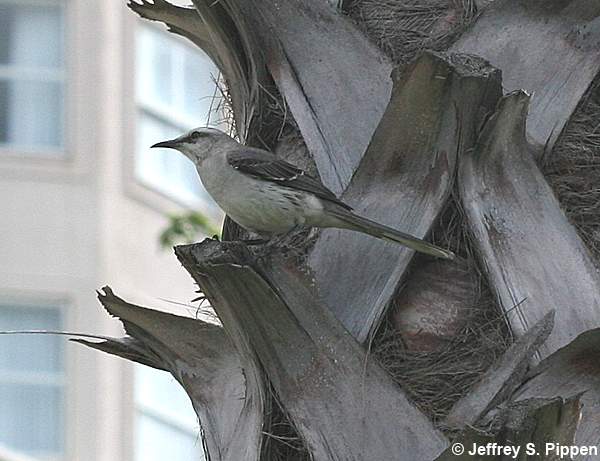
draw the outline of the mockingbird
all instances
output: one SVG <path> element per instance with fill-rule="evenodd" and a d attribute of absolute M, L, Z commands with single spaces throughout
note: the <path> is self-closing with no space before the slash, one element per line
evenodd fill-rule
<path fill-rule="evenodd" d="M 446 259 L 454 259 L 453 253 L 412 236 L 355 214 L 350 207 L 339 199 L 319 181 L 300 169 L 278 158 L 267 151 L 242 145 L 226 134 L 214 128 L 197 128 L 177 138 L 155 144 L 153 148 L 171 148 L 180 151 L 194 163 L 205 189 L 230 218 L 249 231 L 262 235 L 286 234 L 296 228 L 304 226 L 347 229 L 364 233 L 388 241 L 396 242 L 420 252 Z"/>

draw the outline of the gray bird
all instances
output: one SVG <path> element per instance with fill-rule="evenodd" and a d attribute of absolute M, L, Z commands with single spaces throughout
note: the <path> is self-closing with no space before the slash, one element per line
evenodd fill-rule
<path fill-rule="evenodd" d="M 355 214 L 350 207 L 339 199 L 319 181 L 304 171 L 278 158 L 267 151 L 242 145 L 226 134 L 214 128 L 197 128 L 177 138 L 155 144 L 152 148 L 169 148 L 179 150 L 194 163 L 205 189 L 230 218 L 249 231 L 262 235 L 286 234 L 296 228 L 304 226 L 347 229 L 364 233 L 383 240 L 395 242 L 423 253 L 446 259 L 454 259 L 453 253 L 412 236 Z"/>

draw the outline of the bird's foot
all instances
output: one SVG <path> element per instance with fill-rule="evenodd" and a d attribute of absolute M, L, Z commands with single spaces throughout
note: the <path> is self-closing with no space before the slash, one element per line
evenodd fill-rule
<path fill-rule="evenodd" d="M 266 253 L 277 253 L 286 258 L 295 253 L 301 246 L 301 244 L 304 239 L 299 233 L 307 228 L 297 225 L 284 233 L 273 236 L 263 247 Z"/>
<path fill-rule="evenodd" d="M 285 233 L 276 235 L 269 240 L 269 245 L 276 246 L 280 246 L 287 242 L 288 238 L 295 234 L 304 229 L 304 227 L 300 225 L 296 225 L 287 231 Z"/>

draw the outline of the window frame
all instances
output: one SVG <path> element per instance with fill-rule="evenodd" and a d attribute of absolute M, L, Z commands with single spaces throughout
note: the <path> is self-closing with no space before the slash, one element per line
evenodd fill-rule
<path fill-rule="evenodd" d="M 136 75 L 136 56 L 137 34 L 141 27 L 151 28 L 184 45 L 193 49 L 194 45 L 184 38 L 170 32 L 161 24 L 153 23 L 137 18 L 132 18 L 124 32 L 124 41 L 128 44 L 123 57 L 124 74 L 128 76 L 124 81 L 124 88 L 123 97 L 125 102 L 123 112 L 123 118 L 127 121 L 123 126 L 123 173 L 122 178 L 125 194 L 130 198 L 146 207 L 164 215 L 174 214 L 192 210 L 197 211 L 205 215 L 215 222 L 219 222 L 223 216 L 220 210 L 208 206 L 207 202 L 201 199 L 190 201 L 178 198 L 173 194 L 166 193 L 140 179 L 136 173 L 136 145 L 137 121 L 140 113 L 145 112 L 154 118 L 162 118 L 166 111 L 158 105 L 140 103 L 137 98 Z M 168 118 L 164 118 L 166 123 L 173 125 L 172 121 L 173 117 L 170 113 Z"/>
<path fill-rule="evenodd" d="M 58 147 L 44 146 L 23 146 L 0 143 L 0 159 L 12 160 L 57 161 L 64 161 L 68 159 L 70 137 L 69 132 L 71 104 L 69 94 L 69 77 L 72 73 L 70 67 L 70 55 L 71 51 L 70 34 L 68 25 L 72 22 L 71 18 L 72 10 L 71 4 L 73 0 L 0 0 L 0 4 L 14 4 L 18 6 L 60 6 L 63 28 L 62 32 L 63 50 L 63 67 L 59 70 L 43 70 L 38 68 L 7 65 L 0 64 L 0 78 L 8 75 L 7 81 L 31 81 L 47 83 L 60 83 L 63 95 L 61 116 L 63 128 L 62 139 L 62 146 Z M 36 79 L 30 78 L 35 73 Z"/>
<path fill-rule="evenodd" d="M 35 293 L 20 290 L 16 292 L 1 290 L 0 295 L 0 308 L 6 307 L 43 310 L 50 309 L 58 311 L 61 321 L 61 329 L 69 331 L 69 326 L 72 322 L 71 318 L 73 314 L 68 297 L 54 293 Z M 67 461 L 70 457 L 70 446 L 72 442 L 69 438 L 71 425 L 70 402 L 74 397 L 74 391 L 71 385 L 74 369 L 72 361 L 72 354 L 65 345 L 61 348 L 63 366 L 58 378 L 61 382 L 56 385 L 61 388 L 63 404 L 62 409 L 62 451 L 57 458 L 47 458 L 51 461 Z M 0 443 L 0 461 L 40 461 L 40 458 L 19 451 Z"/>
<path fill-rule="evenodd" d="M 90 85 L 89 82 L 105 74 L 105 62 L 88 58 L 98 51 L 101 46 L 89 37 L 90 30 L 101 31 L 105 27 L 98 23 L 98 17 L 102 15 L 104 8 L 100 5 L 82 0 L 23 0 L 30 4 L 44 4 L 53 3 L 62 5 L 64 22 L 63 38 L 64 42 L 64 85 L 63 118 L 64 122 L 63 145 L 57 155 L 40 154 L 36 151 L 23 150 L 9 146 L 0 146 L 0 177 L 7 179 L 70 183 L 79 183 L 90 180 L 90 176 L 96 176 L 95 166 L 97 162 L 94 155 L 97 145 L 96 131 L 98 130 L 99 112 L 109 109 L 97 107 L 104 102 L 98 100 L 98 85 Z M 104 86 L 100 86 L 102 92 L 106 91 Z"/>

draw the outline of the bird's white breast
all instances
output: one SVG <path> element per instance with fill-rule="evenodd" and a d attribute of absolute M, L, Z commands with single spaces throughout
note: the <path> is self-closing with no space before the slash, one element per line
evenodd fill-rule
<path fill-rule="evenodd" d="M 215 156 L 206 160 L 197 168 L 204 187 L 226 214 L 243 227 L 255 232 L 268 233 L 284 233 L 298 225 L 310 225 L 322 212 L 323 208 L 320 199 L 311 194 L 281 186 L 275 183 L 259 180 L 239 172 L 229 165 L 224 156 Z"/>

